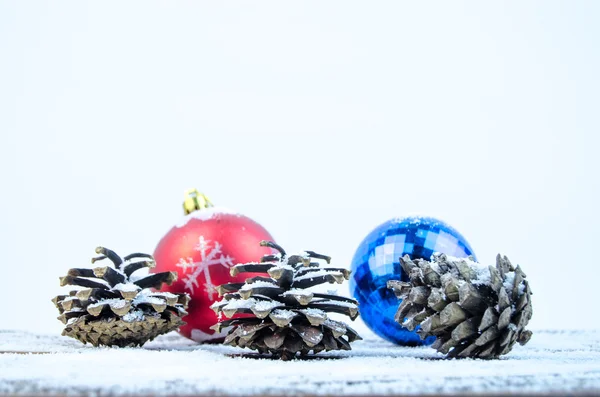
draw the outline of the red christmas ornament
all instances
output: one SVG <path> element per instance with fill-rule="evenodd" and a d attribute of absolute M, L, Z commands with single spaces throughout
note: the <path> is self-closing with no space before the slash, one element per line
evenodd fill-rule
<path fill-rule="evenodd" d="M 254 261 L 264 255 L 272 253 L 270 249 L 259 245 L 260 240 L 272 240 L 271 235 L 260 225 L 249 218 L 226 209 L 213 206 L 206 196 L 193 189 L 186 192 L 186 198 L 183 205 L 186 216 L 181 222 L 173 227 L 159 242 L 154 253 L 156 264 L 155 272 L 178 271 L 178 280 L 170 286 L 165 286 L 162 290 L 177 293 L 188 293 L 191 297 L 188 309 L 188 315 L 182 318 L 188 324 L 181 327 L 179 333 L 198 342 L 218 342 L 224 338 L 226 331 L 218 334 L 209 328 L 219 321 L 210 305 L 219 298 L 216 286 L 232 282 L 244 282 L 247 274 L 230 277 L 230 268 L 236 264 Z"/>

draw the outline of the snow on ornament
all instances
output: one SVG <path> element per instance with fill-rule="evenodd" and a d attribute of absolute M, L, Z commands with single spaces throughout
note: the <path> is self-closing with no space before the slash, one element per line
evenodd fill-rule
<path fill-rule="evenodd" d="M 185 192 L 184 209 L 185 217 L 170 230 L 160 241 L 155 250 L 156 272 L 177 271 L 179 275 L 178 280 L 164 290 L 175 293 L 188 293 L 191 297 L 188 309 L 188 314 L 183 320 L 188 324 L 181 327 L 179 331 L 182 335 L 198 342 L 222 342 L 227 330 L 217 334 L 210 327 L 218 321 L 216 315 L 209 307 L 218 297 L 216 286 L 230 282 L 243 281 L 245 276 L 230 277 L 230 269 L 236 263 L 243 263 L 273 252 L 270 248 L 259 246 L 261 240 L 272 240 L 271 235 L 259 224 L 245 216 L 221 207 L 215 207 L 206 196 L 194 189 Z"/>

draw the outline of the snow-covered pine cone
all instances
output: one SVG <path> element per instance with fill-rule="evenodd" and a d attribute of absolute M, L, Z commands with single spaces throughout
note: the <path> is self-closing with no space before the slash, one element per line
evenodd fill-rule
<path fill-rule="evenodd" d="M 271 353 L 274 357 L 289 360 L 297 354 L 306 355 L 311 351 L 315 353 L 325 350 L 351 350 L 350 343 L 361 338 L 353 329 L 344 323 L 328 318 L 328 312 L 345 314 L 353 320 L 358 316 L 358 304 L 355 300 L 335 295 L 312 292 L 308 288 L 325 283 L 341 283 L 349 278 L 350 271 L 342 268 L 323 268 L 314 259 L 325 260 L 328 264 L 331 258 L 309 251 L 296 255 L 288 256 L 282 248 L 273 242 L 262 241 L 260 245 L 274 248 L 280 254 L 264 256 L 259 263 L 238 264 L 231 269 L 232 276 L 242 273 L 262 273 L 266 275 L 247 278 L 244 283 L 230 283 L 218 287 L 218 293 L 224 298 L 210 306 L 218 314 L 222 313 L 229 318 L 238 313 L 249 313 L 252 317 L 231 319 L 219 322 L 212 328 L 219 332 L 226 327 L 232 327 L 225 340 L 225 344 L 253 349 L 261 353 Z"/>
<path fill-rule="evenodd" d="M 410 283 L 392 280 L 388 282 L 388 288 L 392 288 L 397 296 L 403 300 L 398 309 L 395 320 L 405 327 L 412 331 L 419 325 L 417 332 L 423 339 L 429 336 L 437 337 L 432 347 L 449 357 L 465 357 L 494 358 L 509 353 L 516 341 L 523 345 L 529 341 L 532 332 L 524 329 L 532 315 L 531 291 L 525 275 L 519 266 L 515 268 L 506 257 L 498 255 L 496 259 L 496 266 L 484 266 L 468 258 L 456 258 L 440 254 L 433 254 L 431 262 L 421 259 L 412 261 L 408 255 L 400 259 L 401 266 L 410 278 Z"/>
<path fill-rule="evenodd" d="M 152 292 L 151 287 L 159 291 L 163 283 L 169 285 L 177 279 L 177 272 L 168 272 L 153 274 L 137 278 L 131 274 L 143 268 L 153 268 L 155 264 L 152 255 L 137 253 L 122 258 L 109 249 L 99 247 L 95 249 L 100 256 L 92 259 L 92 263 L 108 258 L 114 264 L 114 268 L 109 266 L 91 269 L 75 268 L 69 270 L 67 276 L 60 278 L 60 286 L 72 285 L 84 288 L 72 291 L 67 295 L 59 295 L 52 300 L 60 312 L 59 319 L 66 325 L 62 334 L 96 346 L 102 345 L 111 346 L 140 346 L 159 335 L 176 329 L 184 324 L 181 317 L 185 316 L 189 298 L 188 294 L 175 294 L 164 292 Z"/>

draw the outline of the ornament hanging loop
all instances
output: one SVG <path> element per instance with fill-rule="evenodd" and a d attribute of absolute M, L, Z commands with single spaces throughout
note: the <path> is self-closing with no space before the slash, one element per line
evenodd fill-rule
<path fill-rule="evenodd" d="M 183 204 L 184 214 L 187 215 L 195 211 L 204 209 L 209 208 L 214 206 L 212 202 L 208 198 L 205 194 L 199 192 L 196 188 L 185 190 L 184 196 L 184 200 Z"/>

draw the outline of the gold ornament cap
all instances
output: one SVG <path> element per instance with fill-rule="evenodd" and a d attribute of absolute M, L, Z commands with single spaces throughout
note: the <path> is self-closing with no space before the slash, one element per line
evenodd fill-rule
<path fill-rule="evenodd" d="M 184 196 L 184 200 L 183 204 L 184 214 L 187 215 L 195 211 L 213 207 L 215 206 L 213 204 L 204 193 L 200 193 L 197 189 L 193 188 L 185 191 Z"/>

